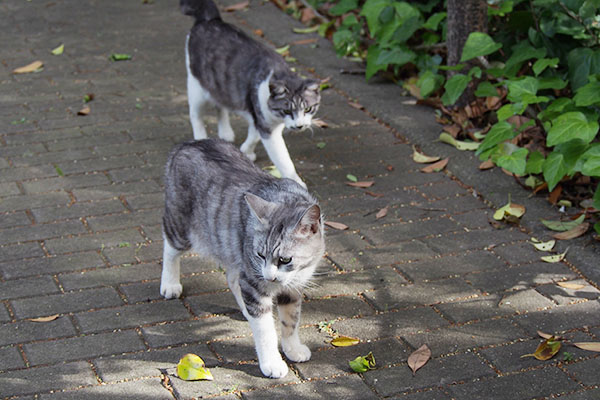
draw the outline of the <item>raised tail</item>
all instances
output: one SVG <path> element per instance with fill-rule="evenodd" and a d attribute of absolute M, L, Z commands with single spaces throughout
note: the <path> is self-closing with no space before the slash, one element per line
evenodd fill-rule
<path fill-rule="evenodd" d="M 211 0 L 180 0 L 180 8 L 183 14 L 195 17 L 197 22 L 204 22 L 217 19 L 220 19 L 220 14 L 218 9 L 215 3 Z"/>

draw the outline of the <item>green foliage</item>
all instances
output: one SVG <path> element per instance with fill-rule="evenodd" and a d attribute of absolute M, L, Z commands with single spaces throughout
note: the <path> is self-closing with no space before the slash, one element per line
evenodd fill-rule
<path fill-rule="evenodd" d="M 342 20 L 332 38 L 338 55 L 360 57 L 366 60 L 366 78 L 370 80 L 378 71 L 388 71 L 399 79 L 417 75 L 419 79 L 413 79 L 423 98 L 435 96 L 447 107 L 453 105 L 470 85 L 476 97 L 485 98 L 506 96 L 488 119 L 491 125 L 476 154 L 483 160 L 490 159 L 497 165 L 518 175 L 530 175 L 529 182 L 538 182 L 541 177 L 551 190 L 564 178 L 581 174 L 595 179 L 600 177 L 600 145 L 598 138 L 600 111 L 600 0 L 488 0 L 489 34 L 476 32 L 470 34 L 463 48 L 460 66 L 446 66 L 443 51 L 446 32 L 446 3 L 442 0 L 432 0 L 420 2 L 385 0 L 367 0 L 362 4 L 356 0 L 337 0 L 328 13 Z M 545 136 L 544 147 L 534 151 L 520 145 L 515 137 L 532 126 Z M 530 121 L 530 125 L 517 127 L 513 116 L 523 116 Z M 600 188 L 596 188 L 593 197 L 595 207 L 600 209 Z M 322 26 L 321 33 L 333 26 L 331 22 Z M 325 0 L 308 0 L 317 5 Z M 454 71 L 446 77 L 444 71 Z M 472 69 L 465 74 L 467 65 Z"/>

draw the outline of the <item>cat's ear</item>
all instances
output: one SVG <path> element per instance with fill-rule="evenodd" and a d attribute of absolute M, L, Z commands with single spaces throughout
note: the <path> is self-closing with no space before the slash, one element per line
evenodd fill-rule
<path fill-rule="evenodd" d="M 275 99 L 282 98 L 288 93 L 288 90 L 284 82 L 275 80 L 270 80 L 269 82 L 269 86 L 270 96 Z"/>
<path fill-rule="evenodd" d="M 321 223 L 321 211 L 319 205 L 313 205 L 307 209 L 302 217 L 296 226 L 294 233 L 299 236 L 303 237 L 307 237 L 315 234 L 320 231 Z"/>
<path fill-rule="evenodd" d="M 262 224 L 266 224 L 266 221 L 268 217 L 273 211 L 277 206 L 276 204 L 265 200 L 255 195 L 250 193 L 245 193 L 244 197 L 251 211 L 257 218 Z"/>
<path fill-rule="evenodd" d="M 314 80 L 310 79 L 312 80 L 307 80 L 305 83 L 305 91 L 310 91 L 318 93 L 320 91 L 320 87 L 321 85 L 319 81 Z"/>

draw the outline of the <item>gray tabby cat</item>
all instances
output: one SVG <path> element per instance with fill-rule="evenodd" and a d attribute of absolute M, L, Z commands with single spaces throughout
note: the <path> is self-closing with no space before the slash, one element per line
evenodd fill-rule
<path fill-rule="evenodd" d="M 175 146 L 167 161 L 165 179 L 165 207 L 163 221 L 164 253 L 160 292 L 166 299 L 179 297 L 183 291 L 180 282 L 180 255 L 190 249 L 202 255 L 214 258 L 226 267 L 228 284 L 252 330 L 261 371 L 267 377 L 278 378 L 286 375 L 288 368 L 278 350 L 278 341 L 272 313 L 273 306 L 277 303 L 282 334 L 282 349 L 289 360 L 296 362 L 308 361 L 311 351 L 300 342 L 298 335 L 302 290 L 307 284 L 324 253 L 324 235 L 321 213 L 316 201 L 304 188 L 291 179 L 277 179 L 254 166 L 252 162 L 231 144 L 219 139 L 207 139 Z"/>
<path fill-rule="evenodd" d="M 223 140 L 234 141 L 234 134 L 229 121 L 229 110 L 242 115 L 249 123 L 248 135 L 241 148 L 251 161 L 255 160 L 255 148 L 260 138 L 273 163 L 285 177 L 293 179 L 306 188 L 298 175 L 290 157 L 282 136 L 284 128 L 300 130 L 310 127 L 313 116 L 318 109 L 320 98 L 318 81 L 301 78 L 292 72 L 283 58 L 273 50 L 254 40 L 237 28 L 223 21 L 213 0 L 179 0 L 183 14 L 194 16 L 196 20 L 187 38 L 186 46 L 187 85 L 190 117 L 195 140 L 207 138 L 202 119 L 205 106 L 210 103 L 216 104 L 219 109 L 218 134 Z"/>

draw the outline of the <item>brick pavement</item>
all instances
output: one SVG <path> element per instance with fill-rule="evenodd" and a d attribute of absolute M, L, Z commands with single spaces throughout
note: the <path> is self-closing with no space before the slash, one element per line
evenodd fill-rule
<path fill-rule="evenodd" d="M 263 399 L 267 398 L 422 399 L 541 398 L 600 399 L 599 359 L 596 354 L 568 347 L 573 359 L 566 362 L 562 354 L 547 362 L 519 358 L 538 346 L 537 328 L 580 341 L 600 341 L 598 245 L 574 240 L 566 262 L 546 265 L 527 241 L 533 234 L 543 236 L 531 221 L 552 212 L 541 199 L 531 199 L 498 171 L 474 174 L 474 157 L 432 142 L 439 132 L 431 112 L 400 96 L 396 86 L 375 82 L 367 86 L 362 77 L 339 74 L 340 69 L 357 69 L 357 64 L 337 59 L 327 41 L 290 47 L 300 72 L 331 79 L 332 89 L 324 91 L 320 115 L 330 128 L 288 135 L 287 141 L 298 170 L 319 198 L 328 218 L 349 225 L 349 231 L 328 231 L 328 252 L 315 288 L 307 293 L 300 334 L 313 351 L 312 361 L 292 365 L 290 375 L 278 381 L 263 378 L 256 364 L 250 329 L 237 309 L 219 266 L 190 256 L 183 261 L 184 298 L 165 302 L 158 294 L 161 254 L 162 169 L 171 145 L 191 138 L 185 93 L 184 38 L 192 21 L 179 13 L 176 1 L 36 1 L 6 0 L 0 2 L 2 42 L 0 56 L 0 398 L 31 399 Z M 252 2 L 250 10 L 225 15 L 248 32 L 261 28 L 267 41 L 278 46 L 308 37 L 292 33 L 294 22 L 269 3 Z M 497 230 L 490 226 L 491 204 L 502 205 L 508 191 L 528 207 L 523 231 L 515 228 Z M 177 360 L 188 351 L 201 355 L 213 371 L 214 382 L 183 382 L 172 375 Z M 421 144 L 428 152 L 451 155 L 450 173 L 422 174 L 410 159 L 411 143 Z M 357 347 L 333 348 L 317 326 L 329 320 L 335 330 L 362 339 Z M 432 349 L 433 359 L 413 376 L 405 363 L 409 354 L 424 342 Z M 349 372 L 347 361 L 371 350 L 377 359 L 377 369 L 360 375 Z M 376 181 L 370 190 L 384 195 L 378 198 L 344 184 L 347 173 Z M 14 76 L 10 71 L 37 59 L 44 61 L 42 72 Z M 77 116 L 86 93 L 94 93 L 89 116 Z M 109 62 L 110 53 L 132 53 L 131 61 Z M 585 285 L 579 290 L 560 288 L 556 281 L 574 281 Z M 30 318 L 59 314 L 50 322 L 32 322 Z M 55 57 L 49 51 L 64 42 L 65 53 Z M 386 205 L 389 215 L 378 221 L 374 214 Z M 347 105 L 350 98 L 364 105 L 362 112 Z M 245 124 L 235 118 L 235 132 L 245 132 Z M 257 163 L 269 164 L 261 147 Z"/>

